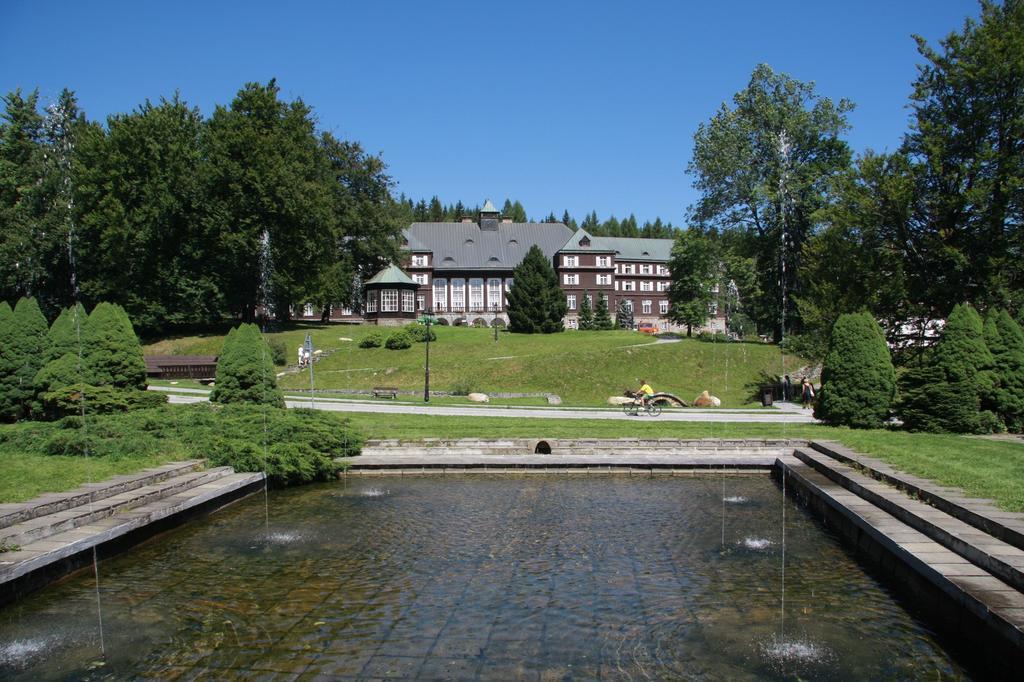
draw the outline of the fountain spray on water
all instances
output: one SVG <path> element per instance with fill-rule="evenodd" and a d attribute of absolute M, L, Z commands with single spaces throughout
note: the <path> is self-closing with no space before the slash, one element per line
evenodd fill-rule
<path fill-rule="evenodd" d="M 256 312 L 261 321 L 260 327 L 264 342 L 260 344 L 261 354 L 261 367 L 266 368 L 266 338 L 268 320 L 274 311 L 271 282 L 273 267 L 271 247 L 271 237 L 268 228 L 261 232 L 259 240 L 257 305 Z M 264 478 L 263 482 L 265 522 L 265 532 L 269 538 L 270 533 L 269 524 L 269 497 L 267 471 L 267 464 L 269 457 L 269 426 L 266 401 L 264 399 L 262 409 L 264 428 L 263 457 L 263 470 Z M 262 390 L 266 389 L 269 377 L 264 377 Z"/>

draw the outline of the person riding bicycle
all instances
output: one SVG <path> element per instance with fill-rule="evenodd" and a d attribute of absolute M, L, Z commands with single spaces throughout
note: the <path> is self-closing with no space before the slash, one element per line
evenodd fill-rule
<path fill-rule="evenodd" d="M 649 385 L 645 379 L 640 379 L 641 386 L 635 394 L 635 398 L 639 400 L 642 406 L 646 407 L 651 396 L 653 396 L 654 392 L 650 385 Z"/>

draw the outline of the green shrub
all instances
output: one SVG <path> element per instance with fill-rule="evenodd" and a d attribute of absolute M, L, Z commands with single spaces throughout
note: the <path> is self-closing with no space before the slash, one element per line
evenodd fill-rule
<path fill-rule="evenodd" d="M 905 430 L 914 431 L 939 432 L 950 430 L 955 430 L 959 427 L 972 428 L 977 421 L 977 408 L 957 393 L 958 389 L 963 390 L 963 386 L 955 386 L 946 381 L 945 374 L 941 368 L 933 365 L 925 365 L 909 369 L 901 375 L 898 382 L 899 390 L 899 399 L 897 403 L 897 414 L 901 417 Z"/>
<path fill-rule="evenodd" d="M 1024 333 L 1014 319 L 1004 310 L 992 311 L 986 320 L 985 329 L 986 344 L 993 356 L 997 381 L 992 408 L 998 415 L 1009 431 L 1016 433 L 1024 432 Z"/>
<path fill-rule="evenodd" d="M 432 328 L 420 323 L 413 323 L 403 327 L 404 330 L 414 342 L 426 342 L 428 337 L 430 341 L 436 341 L 436 334 Z"/>
<path fill-rule="evenodd" d="M 697 334 L 696 338 L 700 341 L 718 343 L 729 342 L 728 336 L 722 332 L 716 332 L 702 331 Z"/>
<path fill-rule="evenodd" d="M 378 348 L 383 345 L 385 337 L 383 333 L 384 332 L 374 331 L 365 336 L 359 343 L 359 348 Z"/>
<path fill-rule="evenodd" d="M 128 316 L 119 305 L 108 303 L 99 303 L 89 316 L 83 332 L 83 364 L 87 370 L 86 381 L 92 385 L 119 388 L 146 389 L 146 371 L 141 347 Z"/>
<path fill-rule="evenodd" d="M 228 333 L 218 359 L 214 391 L 210 395 L 211 401 L 224 404 L 235 403 L 263 404 L 284 408 L 283 394 L 277 386 L 275 372 L 270 351 L 258 328 L 253 324 L 243 324 Z"/>
<path fill-rule="evenodd" d="M 895 373 L 888 347 L 881 328 L 868 312 L 840 315 L 833 328 L 822 372 L 822 383 L 814 413 L 815 417 L 830 425 L 841 425 L 856 428 L 880 428 L 888 418 L 895 392 Z"/>
<path fill-rule="evenodd" d="M 61 419 L 69 416 L 78 415 L 84 410 L 87 416 L 116 413 L 157 407 L 167 402 L 167 396 L 159 393 L 132 389 L 120 389 L 108 386 L 97 386 L 81 383 L 74 383 L 60 385 L 41 394 L 39 398 L 42 416 L 51 419 Z"/>
<path fill-rule="evenodd" d="M 283 366 L 287 364 L 287 350 L 284 341 L 281 339 L 276 338 L 268 340 L 268 344 L 271 354 L 272 363 L 276 366 Z"/>
<path fill-rule="evenodd" d="M 387 339 L 385 343 L 386 348 L 390 350 L 399 350 L 411 348 L 412 341 L 409 335 L 403 330 L 399 330 L 392 333 Z"/>
<path fill-rule="evenodd" d="M 21 298 L 9 314 L 9 306 L 0 316 L 0 421 L 14 421 L 29 416 L 35 393 L 33 379 L 45 361 L 49 340 L 46 320 L 34 298 Z"/>

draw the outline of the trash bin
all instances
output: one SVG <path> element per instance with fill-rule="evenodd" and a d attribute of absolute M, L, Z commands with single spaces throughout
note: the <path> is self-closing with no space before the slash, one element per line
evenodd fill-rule
<path fill-rule="evenodd" d="M 774 390 L 772 386 L 761 386 L 761 401 L 763 406 L 767 407 L 773 405 L 773 398 Z"/>

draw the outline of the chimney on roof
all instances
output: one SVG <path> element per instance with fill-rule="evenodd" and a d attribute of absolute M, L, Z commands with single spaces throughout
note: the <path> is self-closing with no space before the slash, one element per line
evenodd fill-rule
<path fill-rule="evenodd" d="M 494 206 L 489 199 L 486 199 L 483 207 L 480 212 L 480 229 L 486 231 L 497 231 L 500 218 L 500 212 Z"/>

